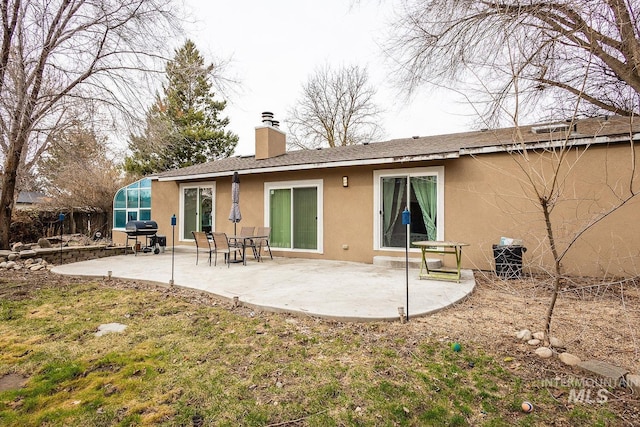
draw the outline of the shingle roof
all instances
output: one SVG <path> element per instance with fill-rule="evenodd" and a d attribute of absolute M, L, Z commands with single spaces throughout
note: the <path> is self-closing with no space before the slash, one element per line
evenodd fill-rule
<path fill-rule="evenodd" d="M 569 130 L 558 130 L 551 133 L 544 131 L 550 129 L 548 125 L 536 125 L 440 135 L 389 140 L 389 141 L 314 150 L 302 150 L 290 151 L 283 155 L 256 161 L 255 156 L 236 156 L 165 172 L 157 175 L 160 180 L 168 180 L 200 176 L 220 176 L 229 175 L 236 171 L 249 171 L 253 173 L 278 169 L 307 169 L 313 167 L 328 167 L 360 162 L 365 163 L 387 163 L 395 161 L 410 161 L 457 157 L 465 150 L 492 147 L 498 148 L 521 143 L 530 144 L 565 140 L 567 136 L 574 141 L 588 139 L 598 136 L 605 136 L 611 138 L 627 136 L 631 133 L 640 132 L 640 123 L 633 122 L 630 128 L 630 118 L 614 117 L 581 120 L 571 129 L 569 123 L 556 123 L 565 126 Z"/>
<path fill-rule="evenodd" d="M 40 192 L 19 192 L 16 202 L 20 204 L 34 204 L 43 203 L 46 198 L 45 194 Z"/>

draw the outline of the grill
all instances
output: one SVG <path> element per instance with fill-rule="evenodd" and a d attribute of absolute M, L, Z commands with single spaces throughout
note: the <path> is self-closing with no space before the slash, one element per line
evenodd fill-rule
<path fill-rule="evenodd" d="M 129 246 L 130 239 L 136 243 L 132 245 L 135 255 L 139 250 L 145 253 L 150 252 L 154 252 L 154 254 L 158 254 L 160 250 L 159 240 L 156 235 L 158 230 L 157 222 L 151 220 L 139 221 L 134 220 L 126 223 L 125 227 L 125 231 L 127 235 L 127 240 L 126 245 Z M 140 237 L 144 237 L 144 246 L 141 245 L 138 239 Z"/>

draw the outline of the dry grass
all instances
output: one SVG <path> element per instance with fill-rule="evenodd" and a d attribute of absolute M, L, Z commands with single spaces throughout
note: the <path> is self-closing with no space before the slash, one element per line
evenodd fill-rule
<path fill-rule="evenodd" d="M 0 425 L 261 425 L 561 425 L 640 425 L 638 397 L 623 389 L 611 389 L 606 404 L 568 403 L 568 388 L 545 386 L 544 380 L 560 377 L 581 377 L 585 374 L 560 364 L 556 359 L 542 360 L 532 355 L 532 347 L 515 341 L 514 333 L 521 328 L 540 329 L 548 297 L 548 284 L 533 280 L 503 282 L 478 274 L 478 288 L 470 298 L 452 308 L 425 318 L 413 318 L 408 324 L 384 323 L 347 324 L 252 311 L 192 290 L 158 288 L 140 283 L 120 281 L 96 282 L 37 273 L 14 273 L 0 277 L 0 377 L 6 373 L 22 374 L 28 381 L 23 389 L 0 392 Z M 571 352 L 584 359 L 597 358 L 639 372 L 637 326 L 640 322 L 638 286 L 634 283 L 607 285 L 582 281 L 568 285 L 558 303 L 553 330 Z M 129 326 L 124 333 L 94 337 L 98 324 L 118 321 Z M 535 412 L 523 415 L 518 406 L 524 399 L 534 402 Z M 451 352 L 450 342 L 461 342 L 462 352 Z"/>

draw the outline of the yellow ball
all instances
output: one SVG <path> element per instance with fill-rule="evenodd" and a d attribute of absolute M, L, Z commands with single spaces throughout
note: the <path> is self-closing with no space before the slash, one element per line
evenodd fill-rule
<path fill-rule="evenodd" d="M 522 411 L 526 413 L 530 413 L 533 411 L 533 407 L 532 403 L 528 402 L 529 401 L 524 401 L 521 405 L 521 407 Z"/>

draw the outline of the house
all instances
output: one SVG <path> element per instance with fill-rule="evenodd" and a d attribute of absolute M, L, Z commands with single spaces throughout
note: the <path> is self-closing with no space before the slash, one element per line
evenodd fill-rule
<path fill-rule="evenodd" d="M 521 239 L 526 249 L 524 268 L 534 272 L 553 267 L 539 195 L 533 191 L 532 182 L 539 189 L 549 188 L 555 181 L 560 195 L 550 201 L 550 223 L 559 253 L 571 244 L 561 264 L 568 274 L 599 276 L 635 276 L 640 274 L 640 197 L 632 197 L 585 232 L 584 225 L 592 222 L 640 189 L 640 149 L 634 144 L 640 137 L 640 126 L 629 118 L 603 117 L 541 125 L 412 138 L 350 146 L 312 150 L 286 151 L 286 136 L 268 116 L 255 130 L 255 155 L 233 157 L 162 173 L 131 185 L 138 188 L 120 190 L 120 207 L 114 206 L 114 231 L 122 231 L 127 218 L 153 218 L 170 245 L 193 245 L 191 230 L 217 230 L 232 234 L 235 226 L 228 220 L 231 204 L 231 179 L 236 170 L 241 177 L 240 205 L 243 225 L 271 226 L 271 246 L 276 256 L 340 260 L 371 263 L 378 257 L 405 257 L 406 232 L 400 216 L 406 207 L 411 211 L 410 240 L 442 240 L 468 242 L 463 255 L 463 268 L 493 270 L 493 246 L 503 237 Z M 411 248 L 410 257 L 420 257 L 419 250 Z M 178 224 L 172 229 L 171 217 L 175 214 Z M 570 244 L 576 233 L 580 238 Z"/>
<path fill-rule="evenodd" d="M 44 203 L 49 200 L 44 193 L 38 192 L 33 192 L 23 191 L 18 194 L 17 200 L 16 198 L 15 208 L 19 210 L 33 208 Z"/>

